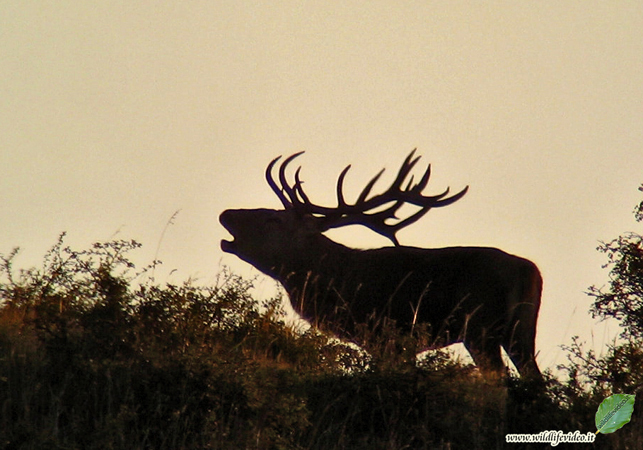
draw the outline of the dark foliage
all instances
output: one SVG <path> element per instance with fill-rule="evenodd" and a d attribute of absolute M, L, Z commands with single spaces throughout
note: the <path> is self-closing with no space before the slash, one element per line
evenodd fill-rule
<path fill-rule="evenodd" d="M 14 270 L 15 251 L 1 257 L 0 276 L 0 449 L 412 449 L 505 448 L 504 433 L 535 433 L 546 430 L 591 430 L 599 392 L 593 393 L 573 381 L 563 384 L 546 375 L 545 383 L 534 385 L 516 378 L 492 379 L 481 376 L 476 369 L 453 362 L 444 352 L 432 353 L 418 362 L 412 355 L 428 339 L 420 329 L 412 336 L 397 336 L 392 328 L 378 336 L 379 350 L 370 355 L 312 331 L 300 332 L 285 324 L 279 297 L 259 304 L 250 294 L 252 283 L 223 270 L 215 286 L 202 287 L 191 284 L 157 286 L 142 275 L 156 263 L 137 273 L 127 254 L 140 246 L 134 240 L 100 243 L 85 251 L 75 251 L 65 246 L 62 235 L 39 269 Z M 401 356 L 390 348 L 404 349 Z"/>
<path fill-rule="evenodd" d="M 598 356 L 594 350 L 585 350 L 578 338 L 574 338 L 571 345 L 562 347 L 568 352 L 569 364 L 561 366 L 568 376 L 565 386 L 561 393 L 575 410 L 576 405 L 584 405 L 592 415 L 602 400 L 610 395 L 618 393 L 639 394 L 643 391 L 643 347 L 641 339 L 643 335 L 643 236 L 633 232 L 628 232 L 608 242 L 604 242 L 598 247 L 599 251 L 606 254 L 608 261 L 604 267 L 609 269 L 609 281 L 606 287 L 591 286 L 588 294 L 595 300 L 591 310 L 592 315 L 604 320 L 617 319 L 622 327 L 621 337 L 608 347 L 602 356 Z M 631 422 L 624 428 L 609 436 L 601 436 L 603 442 L 608 441 L 613 448 L 635 449 L 643 448 L 643 415 L 640 407 L 636 405 Z M 634 215 L 637 222 L 643 222 L 643 200 L 634 208 Z M 643 185 L 638 189 L 643 193 Z"/>
<path fill-rule="evenodd" d="M 591 313 L 596 317 L 606 318 L 613 317 L 620 321 L 624 328 L 622 337 L 626 339 L 643 339 L 643 235 L 631 232 L 626 233 L 611 241 L 600 245 L 597 249 L 608 256 L 608 263 L 604 266 L 610 268 L 610 278 L 608 288 L 590 287 L 590 295 L 596 299 Z M 643 201 L 633 210 L 637 222 L 643 222 Z M 639 188 L 643 193 L 643 185 Z"/>

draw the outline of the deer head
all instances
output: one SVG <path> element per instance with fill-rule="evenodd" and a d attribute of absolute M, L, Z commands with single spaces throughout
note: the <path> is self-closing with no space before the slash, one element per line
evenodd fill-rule
<path fill-rule="evenodd" d="M 464 196 L 468 187 L 449 197 L 449 188 L 437 195 L 426 196 L 421 193 L 428 184 L 431 172 L 430 164 L 417 184 L 409 174 L 420 159 L 413 150 L 404 161 L 396 177 L 387 190 L 380 194 L 371 196 L 371 190 L 384 172 L 384 168 L 369 181 L 353 204 L 346 203 L 343 192 L 344 180 L 351 166 L 347 166 L 340 174 L 336 185 L 337 207 L 329 207 L 313 204 L 304 190 L 300 176 L 301 166 L 296 169 L 293 183 L 289 185 L 286 175 L 287 166 L 304 152 L 295 153 L 284 160 L 278 171 L 279 186 L 273 177 L 272 170 L 281 157 L 274 158 L 268 165 L 265 174 L 267 182 L 284 206 L 284 210 L 259 209 L 226 211 L 221 217 L 222 224 L 236 237 L 234 241 L 222 241 L 222 250 L 235 254 L 264 271 L 275 265 L 274 257 L 284 254 L 285 249 L 309 249 L 311 239 L 330 229 L 351 225 L 362 225 L 391 240 L 395 246 L 400 246 L 396 233 L 403 228 L 417 221 L 433 208 L 450 205 Z M 420 208 L 417 212 L 401 220 L 395 215 L 404 204 L 411 204 Z"/>

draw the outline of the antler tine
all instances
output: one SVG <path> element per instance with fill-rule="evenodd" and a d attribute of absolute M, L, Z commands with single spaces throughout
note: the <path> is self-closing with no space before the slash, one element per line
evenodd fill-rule
<path fill-rule="evenodd" d="M 304 204 L 309 204 L 310 202 L 307 196 L 303 190 L 303 183 L 300 179 L 299 174 L 300 176 L 301 166 L 299 166 L 296 171 L 295 174 L 295 184 L 293 188 L 293 189 L 299 197 L 300 197 Z"/>
<path fill-rule="evenodd" d="M 272 176 L 272 170 L 277 161 L 281 158 L 281 155 L 272 160 L 268 165 L 265 174 L 266 179 L 269 185 L 273 191 L 275 193 L 286 209 L 292 208 L 293 204 L 285 197 L 281 188 L 277 185 Z"/>
<path fill-rule="evenodd" d="M 406 188 L 403 189 L 402 192 L 411 192 L 413 189 L 413 185 L 414 177 L 412 174 L 411 176 L 408 183 L 407 182 Z"/>
<path fill-rule="evenodd" d="M 285 170 L 287 165 L 295 158 L 305 152 L 302 151 L 290 156 L 282 162 L 279 171 L 279 179 L 281 186 L 278 186 L 272 175 L 273 166 L 281 159 L 281 155 L 273 159 L 268 165 L 265 172 L 265 175 L 267 182 L 287 210 L 297 206 L 299 202 L 296 191 L 299 190 L 296 185 L 294 189 L 289 186 L 285 178 Z"/>
<path fill-rule="evenodd" d="M 446 206 L 453 203 L 463 197 L 468 190 L 468 185 L 464 189 L 448 198 L 444 198 L 450 191 L 450 187 L 440 194 L 432 196 L 427 196 L 417 195 L 417 197 L 409 197 L 405 199 L 406 202 L 418 206 L 430 208 Z M 417 192 L 411 192 L 415 195 L 421 193 Z"/>
<path fill-rule="evenodd" d="M 374 185 L 385 171 L 385 169 L 381 169 L 381 171 L 372 178 L 362 191 L 359 196 L 355 204 L 359 204 L 365 201 L 366 198 Z"/>
<path fill-rule="evenodd" d="M 439 207 L 450 205 L 461 198 L 468 192 L 469 186 L 465 186 L 461 191 L 448 198 L 439 200 L 439 201 L 437 205 L 434 206 Z M 449 190 L 448 187 L 446 191 L 445 191 L 444 195 L 448 194 Z"/>
<path fill-rule="evenodd" d="M 291 207 L 295 207 L 299 206 L 301 202 L 300 202 L 295 189 L 289 186 L 286 177 L 285 172 L 288 165 L 297 157 L 305 152 L 301 151 L 290 156 L 284 160 L 279 169 L 279 179 L 281 187 L 286 194 L 289 198 Z"/>
<path fill-rule="evenodd" d="M 415 191 L 420 192 L 427 186 L 431 173 L 431 165 L 429 164 L 423 176 L 416 186 L 412 189 Z"/>
<path fill-rule="evenodd" d="M 336 190 L 337 192 L 338 208 L 343 208 L 347 206 L 343 194 L 343 182 L 346 175 L 351 167 L 350 163 L 349 165 L 345 167 L 339 175 Z"/>
<path fill-rule="evenodd" d="M 414 158 L 413 157 L 416 150 L 415 148 L 407 157 L 400 168 L 400 169 L 396 178 L 389 189 L 389 191 L 394 191 L 392 190 L 400 191 L 402 183 L 414 166 L 416 165 L 420 158 L 419 156 Z"/>
<path fill-rule="evenodd" d="M 463 197 L 469 189 L 467 185 L 462 191 L 444 200 L 439 200 L 449 193 L 449 187 L 441 194 L 431 197 L 437 201 L 429 207 L 425 207 L 415 213 L 409 217 L 393 225 L 388 225 L 392 230 L 393 236 L 399 230 L 417 221 L 425 215 L 433 207 L 439 207 L 446 206 L 453 203 Z"/>

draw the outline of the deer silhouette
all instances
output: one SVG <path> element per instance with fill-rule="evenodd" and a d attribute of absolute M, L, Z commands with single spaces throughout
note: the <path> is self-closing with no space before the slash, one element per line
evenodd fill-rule
<path fill-rule="evenodd" d="M 383 169 L 369 181 L 353 204 L 346 203 L 343 192 L 343 184 L 350 165 L 341 172 L 337 182 L 337 207 L 326 207 L 313 204 L 304 191 L 299 166 L 294 175 L 294 183 L 288 184 L 286 172 L 288 165 L 303 152 L 294 154 L 284 160 L 279 169 L 277 185 L 272 175 L 274 166 L 281 157 L 272 160 L 266 168 L 266 181 L 283 204 L 284 210 L 260 209 L 225 210 L 220 216 L 220 223 L 232 234 L 234 241 L 221 240 L 222 251 L 234 254 L 283 284 L 295 311 L 314 326 L 368 349 L 368 343 L 360 340 L 359 327 L 365 325 L 375 330 L 386 319 L 402 332 L 409 332 L 419 323 L 427 324 L 433 333 L 433 349 L 462 341 L 478 366 L 485 371 L 502 371 L 501 346 L 505 350 L 522 376 L 541 377 L 535 359 L 535 338 L 542 286 L 542 279 L 538 269 L 531 261 L 494 248 L 478 247 L 418 248 L 399 245 L 396 232 L 418 220 L 431 209 L 454 203 L 466 194 L 468 186 L 450 197 L 448 188 L 439 195 L 427 196 L 421 194 L 430 180 L 430 164 L 417 184 L 408 175 L 419 160 L 414 149 L 405 160 L 391 186 L 381 194 L 371 196 L 371 190 L 383 173 Z M 363 225 L 391 240 L 395 246 L 364 250 L 350 248 L 333 241 L 322 233 L 327 230 L 354 224 Z M 403 220 L 395 215 L 405 203 L 421 208 Z"/>

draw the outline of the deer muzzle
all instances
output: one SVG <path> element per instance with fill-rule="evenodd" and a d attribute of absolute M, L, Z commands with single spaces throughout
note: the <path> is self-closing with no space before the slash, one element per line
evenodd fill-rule
<path fill-rule="evenodd" d="M 226 230 L 233 236 L 233 240 L 221 240 L 221 249 L 225 252 L 230 253 L 234 253 L 235 248 L 234 235 L 234 218 L 234 210 L 226 210 L 220 214 L 219 220 Z"/>

